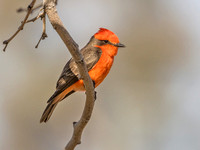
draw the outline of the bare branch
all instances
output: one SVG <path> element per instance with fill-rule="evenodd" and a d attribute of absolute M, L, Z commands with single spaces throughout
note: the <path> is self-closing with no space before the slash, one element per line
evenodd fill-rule
<path fill-rule="evenodd" d="M 9 43 L 23 28 L 26 23 L 33 22 L 40 18 L 43 20 L 43 31 L 41 37 L 38 42 L 36 46 L 36 48 L 37 48 L 41 40 L 45 39 L 47 37 L 46 30 L 46 13 L 53 27 L 57 32 L 70 52 L 76 63 L 80 74 L 81 79 L 83 80 L 86 91 L 86 100 L 84 109 L 81 117 L 79 121 L 73 123 L 74 131 L 72 136 L 68 144 L 66 145 L 65 150 L 74 150 L 74 149 L 77 145 L 81 143 L 81 138 L 83 130 L 87 124 L 91 117 L 93 108 L 94 106 L 94 101 L 96 97 L 96 93 L 94 89 L 93 83 L 88 73 L 83 57 L 80 52 L 76 43 L 72 38 L 64 26 L 57 13 L 56 7 L 58 0 L 43 0 L 43 2 L 44 6 L 41 4 L 35 7 L 34 6 L 36 0 L 32 0 L 26 11 L 27 11 L 27 13 L 24 19 L 18 29 L 9 39 L 4 41 L 3 44 L 5 44 L 3 51 L 5 51 Z M 35 17 L 29 20 L 28 19 L 29 15 L 35 10 L 43 6 L 44 7 L 43 12 L 44 13 L 40 13 Z M 19 9 L 18 12 L 20 12 L 24 11 L 24 9 Z"/>
<path fill-rule="evenodd" d="M 24 19 L 21 23 L 21 24 L 16 32 L 8 39 L 4 41 L 3 40 L 3 44 L 5 44 L 5 46 L 3 50 L 4 51 L 5 51 L 10 41 L 22 30 L 23 30 L 23 28 L 29 16 L 36 1 L 37 0 L 32 0 L 32 2 L 28 5 L 27 9 L 27 13 Z"/>
<path fill-rule="evenodd" d="M 83 130 L 90 119 L 94 105 L 95 94 L 94 89 L 93 83 L 88 73 L 83 57 L 79 51 L 78 46 L 72 38 L 64 26 L 57 13 L 55 1 L 57 0 L 44 0 L 45 10 L 51 23 L 53 27 L 57 32 L 69 50 L 72 56 L 76 62 L 82 79 L 83 79 L 86 91 L 86 100 L 84 110 L 80 119 L 77 123 L 74 123 L 74 131 L 72 137 L 69 142 L 65 148 L 65 150 L 74 150 L 75 146 L 81 143 L 81 137 Z"/>

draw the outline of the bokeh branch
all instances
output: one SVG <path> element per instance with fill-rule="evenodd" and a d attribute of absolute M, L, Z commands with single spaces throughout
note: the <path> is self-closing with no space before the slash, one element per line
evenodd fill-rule
<path fill-rule="evenodd" d="M 32 13 L 36 10 L 42 7 L 43 5 L 43 3 L 41 3 L 32 8 L 31 13 Z M 24 8 L 21 8 L 17 9 L 17 11 L 18 13 L 25 12 L 28 10 Z"/>
<path fill-rule="evenodd" d="M 70 52 L 72 56 L 76 62 L 78 67 L 81 78 L 83 79 L 86 91 L 86 100 L 84 110 L 81 117 L 79 121 L 74 123 L 74 131 L 72 137 L 67 145 L 66 144 L 65 150 L 74 150 L 75 146 L 81 143 L 81 137 L 83 130 L 90 119 L 94 105 L 95 95 L 94 87 L 91 79 L 88 73 L 83 57 L 80 52 L 78 46 L 74 40 L 72 38 L 64 26 L 60 18 L 57 13 L 55 0 L 44 0 L 44 5 L 45 11 L 48 16 L 49 20 L 51 23 L 53 27 L 59 35 Z"/>

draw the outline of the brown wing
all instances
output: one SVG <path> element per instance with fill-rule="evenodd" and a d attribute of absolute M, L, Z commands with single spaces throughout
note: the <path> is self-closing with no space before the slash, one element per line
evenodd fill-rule
<path fill-rule="evenodd" d="M 77 66 L 73 58 L 68 61 L 68 62 L 65 66 L 63 70 L 57 83 L 56 90 L 55 92 L 50 98 L 47 102 L 49 103 L 50 102 L 58 95 L 64 91 L 66 89 L 79 80 L 79 75 L 80 77 Z M 88 45 L 80 51 L 82 54 L 84 58 L 88 71 L 90 71 L 93 67 L 98 61 L 100 57 L 102 52 L 100 48 Z M 70 92 L 70 93 L 65 96 L 65 97 L 75 92 L 73 91 Z"/>

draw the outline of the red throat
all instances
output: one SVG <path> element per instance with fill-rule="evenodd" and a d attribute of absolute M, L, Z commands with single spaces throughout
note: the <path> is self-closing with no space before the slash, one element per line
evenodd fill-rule
<path fill-rule="evenodd" d="M 112 45 L 106 45 L 100 46 L 96 45 L 96 47 L 99 47 L 102 51 L 102 52 L 107 54 L 108 56 L 113 57 L 117 55 L 118 49 L 118 48 Z"/>

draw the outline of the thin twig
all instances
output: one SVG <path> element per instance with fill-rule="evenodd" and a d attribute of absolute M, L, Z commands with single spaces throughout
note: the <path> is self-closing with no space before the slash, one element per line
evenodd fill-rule
<path fill-rule="evenodd" d="M 31 14 L 32 13 L 36 10 L 42 7 L 43 5 L 43 3 L 41 3 L 37 5 L 31 10 Z M 18 13 L 25 12 L 28 10 L 25 8 L 20 8 L 16 10 Z"/>
<path fill-rule="evenodd" d="M 44 12 L 43 12 L 41 13 L 40 13 L 35 17 L 31 19 L 26 21 L 26 23 L 33 22 L 40 18 L 42 19 L 44 16 Z"/>
<path fill-rule="evenodd" d="M 32 9 L 31 13 L 32 13 L 36 10 L 42 7 L 43 5 L 43 3 L 41 3 L 37 5 Z M 27 9 L 25 8 L 18 8 L 16 11 L 19 13 L 27 11 Z M 59 0 L 55 0 L 55 4 L 57 5 L 58 1 Z"/>
<path fill-rule="evenodd" d="M 78 46 L 72 38 L 64 26 L 57 13 L 56 7 L 55 0 L 42 0 L 45 5 L 45 12 L 47 13 L 49 20 L 54 28 L 61 38 L 67 47 L 76 63 L 81 77 L 83 80 L 86 91 L 86 100 L 84 110 L 80 119 L 78 122 L 73 124 L 74 128 L 74 131 L 72 137 L 69 142 L 65 148 L 65 150 L 74 150 L 74 149 L 77 145 L 81 143 L 81 137 L 83 130 L 87 124 L 90 119 L 94 105 L 95 95 L 93 83 L 88 73 L 88 71 L 86 67 L 85 62 L 78 48 Z"/>
<path fill-rule="evenodd" d="M 34 47 L 37 48 L 38 48 L 39 45 L 41 40 L 43 40 L 47 37 L 46 30 L 46 14 L 44 9 L 42 20 L 43 20 L 43 31 L 41 36 L 36 46 Z"/>
<path fill-rule="evenodd" d="M 21 24 L 16 32 L 8 39 L 4 41 L 3 40 L 3 44 L 5 44 L 5 46 L 3 50 L 5 52 L 6 49 L 10 41 L 22 30 L 23 30 L 23 28 L 29 16 L 36 1 L 37 0 L 32 0 L 32 2 L 28 5 L 27 9 L 27 13 L 24 19 L 21 23 Z"/>

